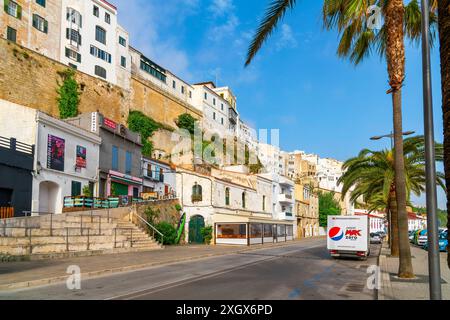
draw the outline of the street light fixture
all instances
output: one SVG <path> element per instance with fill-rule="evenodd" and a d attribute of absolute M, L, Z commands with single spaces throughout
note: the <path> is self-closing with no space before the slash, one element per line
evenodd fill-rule
<path fill-rule="evenodd" d="M 383 138 L 390 138 L 391 142 L 391 149 L 393 149 L 394 145 L 393 141 L 394 135 L 394 134 L 392 131 L 390 134 L 378 136 L 371 137 L 370 140 L 381 140 Z M 405 131 L 407 132 L 403 132 L 403 136 L 407 136 L 412 135 L 416 133 L 415 131 Z"/>

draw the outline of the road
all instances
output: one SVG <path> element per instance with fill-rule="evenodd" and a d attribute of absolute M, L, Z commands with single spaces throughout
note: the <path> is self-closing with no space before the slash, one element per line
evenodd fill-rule
<path fill-rule="evenodd" d="M 158 300 L 162 299 L 189 300 L 205 299 L 210 300 L 270 300 L 321 299 L 376 299 L 376 291 L 367 289 L 366 283 L 369 276 L 366 269 L 371 265 L 376 265 L 380 246 L 372 246 L 372 254 L 367 261 L 334 259 L 330 258 L 326 249 L 326 239 L 310 239 L 281 247 L 259 249 L 253 251 L 155 267 L 141 270 L 82 280 L 80 290 L 68 290 L 65 284 L 59 284 L 0 293 L 0 299 L 62 299 L 66 300 L 89 299 L 125 299 Z"/>

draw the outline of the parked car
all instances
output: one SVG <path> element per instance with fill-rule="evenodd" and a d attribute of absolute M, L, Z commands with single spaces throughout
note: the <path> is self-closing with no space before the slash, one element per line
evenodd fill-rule
<path fill-rule="evenodd" d="M 444 252 L 448 251 L 447 250 L 448 242 L 448 237 L 447 239 L 448 233 L 448 231 L 443 231 L 445 232 L 441 232 L 440 231 L 438 247 L 439 245 L 439 251 Z M 428 250 L 428 243 L 427 241 L 423 247 L 426 250 Z"/>
<path fill-rule="evenodd" d="M 414 239 L 416 231 L 414 229 L 413 231 L 409 231 L 409 239 L 411 243 L 414 243 Z"/>
<path fill-rule="evenodd" d="M 371 233 L 370 236 L 370 243 L 373 244 L 380 244 L 382 243 L 382 239 L 378 233 Z"/>

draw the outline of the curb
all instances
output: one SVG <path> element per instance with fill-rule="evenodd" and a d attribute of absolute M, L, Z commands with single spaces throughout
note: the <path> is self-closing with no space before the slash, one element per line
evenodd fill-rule
<path fill-rule="evenodd" d="M 393 298 L 393 291 L 387 264 L 387 258 L 386 254 L 380 253 L 379 260 L 379 265 L 381 273 L 381 285 L 379 290 L 378 291 L 378 300 L 392 300 Z"/>
<path fill-rule="evenodd" d="M 314 239 L 319 239 L 322 237 L 314 237 L 312 238 L 306 238 L 288 243 L 277 244 L 271 244 L 259 247 L 241 249 L 224 253 L 213 253 L 196 256 L 181 258 L 149 263 L 113 268 L 93 271 L 85 273 L 81 273 L 81 279 L 87 279 L 110 274 L 140 270 L 157 266 L 174 264 L 175 263 L 199 260 L 217 256 L 223 256 L 257 250 L 276 247 L 285 247 L 292 246 L 303 240 Z M 62 283 L 66 281 L 69 275 L 68 273 L 67 275 L 54 277 L 50 278 L 33 280 L 0 285 L 0 291 L 8 291 L 18 289 L 22 289 L 42 286 L 60 283 Z"/>

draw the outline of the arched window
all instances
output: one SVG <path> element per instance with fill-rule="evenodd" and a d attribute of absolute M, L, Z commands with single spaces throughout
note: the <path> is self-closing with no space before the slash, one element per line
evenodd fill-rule
<path fill-rule="evenodd" d="M 245 210 L 246 206 L 246 195 L 245 190 L 242 194 L 242 206 Z"/>
<path fill-rule="evenodd" d="M 225 205 L 228 206 L 230 205 L 230 190 L 231 189 L 227 188 L 225 190 Z"/>
<path fill-rule="evenodd" d="M 192 188 L 192 202 L 198 202 L 202 201 L 202 187 L 196 183 L 195 184 Z"/>

